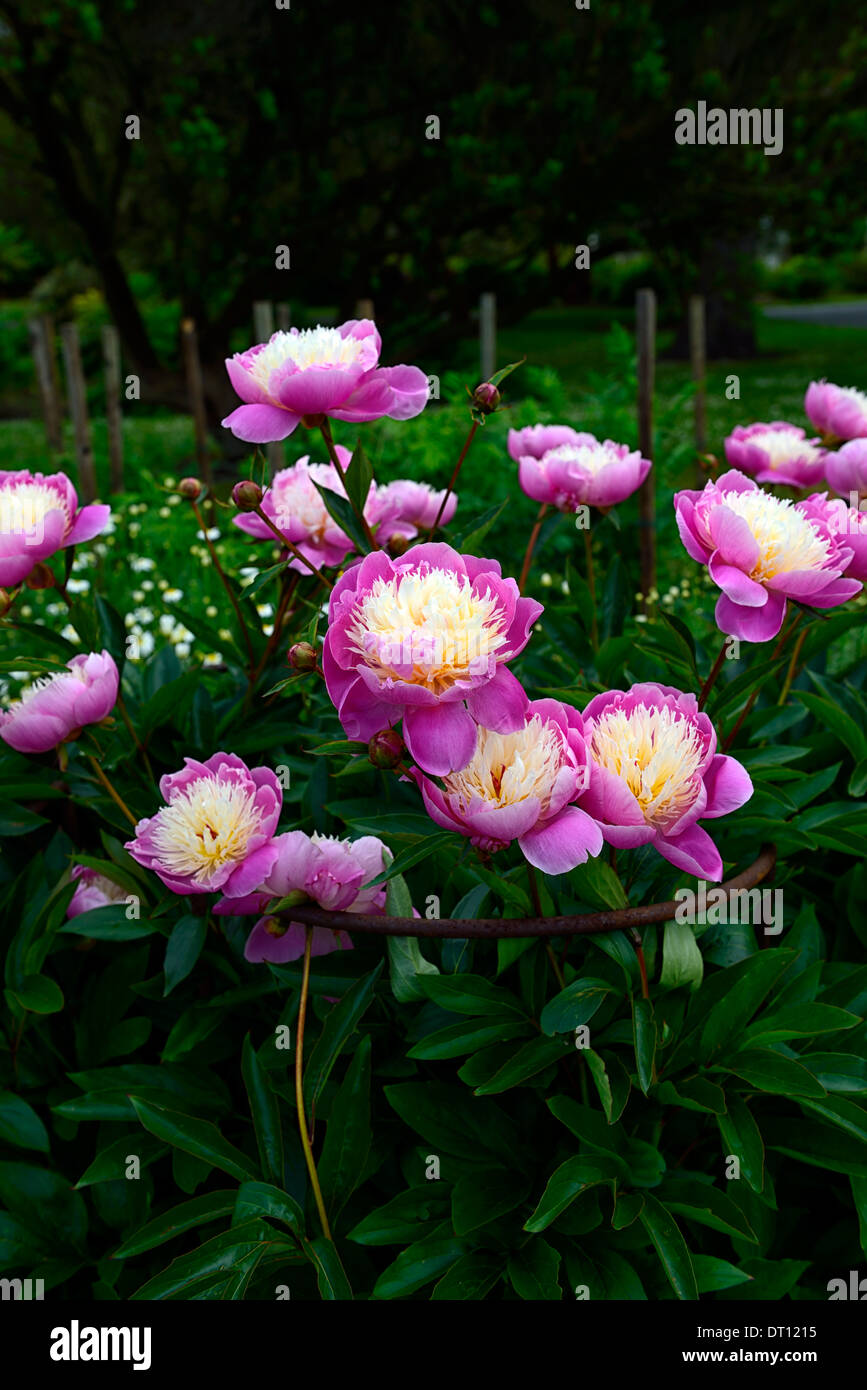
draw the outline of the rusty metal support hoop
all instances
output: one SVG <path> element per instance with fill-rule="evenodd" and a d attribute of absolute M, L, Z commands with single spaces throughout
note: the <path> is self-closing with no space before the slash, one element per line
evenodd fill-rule
<path fill-rule="evenodd" d="M 650 925 L 672 920 L 680 904 L 673 901 L 583 915 L 503 919 L 497 918 L 457 919 L 451 918 L 429 919 L 333 912 L 314 906 L 299 906 L 270 914 L 282 921 L 346 931 L 392 936 L 490 939 L 564 936 L 603 933 Z M 763 847 L 757 859 L 742 873 L 723 883 L 713 886 L 713 890 L 731 893 L 752 888 L 770 875 L 776 863 L 776 847 L 769 845 Z"/>

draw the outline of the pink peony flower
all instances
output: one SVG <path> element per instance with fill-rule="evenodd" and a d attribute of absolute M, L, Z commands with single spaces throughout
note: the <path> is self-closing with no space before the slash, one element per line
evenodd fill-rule
<path fill-rule="evenodd" d="M 78 883 L 67 910 L 67 918 L 71 919 L 83 913 L 99 908 L 125 902 L 127 895 L 126 890 L 95 870 L 83 865 L 75 865 L 71 872 L 71 879 Z"/>
<path fill-rule="evenodd" d="M 395 560 L 379 550 L 342 574 L 330 596 L 329 623 L 323 650 L 323 667 L 327 688 L 348 738 L 365 740 L 403 718 L 403 736 L 413 760 L 425 771 L 439 776 L 464 768 L 474 753 L 478 723 L 498 733 L 511 733 L 523 727 L 528 701 L 524 690 L 505 664 L 522 651 L 529 638 L 530 627 L 543 610 L 535 600 L 520 597 L 514 579 L 503 579 L 497 561 L 461 555 L 445 543 L 424 543 Z"/>
<path fill-rule="evenodd" d="M 23 691 L 19 699 L 12 701 L 8 710 L 0 713 L 0 738 L 21 753 L 44 753 L 69 739 L 77 738 L 84 726 L 99 723 L 112 711 L 118 697 L 119 673 L 113 658 L 104 650 L 100 653 L 78 654 L 67 663 L 68 671 L 41 678 Z"/>
<path fill-rule="evenodd" d="M 167 887 L 178 894 L 220 892 L 229 897 L 240 897 L 256 888 L 266 877 L 277 857 L 274 835 L 282 805 L 282 788 L 276 776 L 268 767 L 249 768 L 237 755 L 218 752 L 203 763 L 188 757 L 183 770 L 160 778 L 160 791 L 167 804 L 152 817 L 137 822 L 134 839 L 124 846 L 139 864 L 154 871 Z"/>
<path fill-rule="evenodd" d="M 221 422 L 238 438 L 251 443 L 273 442 L 287 438 L 303 418 L 326 416 L 358 424 L 385 416 L 398 420 L 413 418 L 423 410 L 428 398 L 427 378 L 419 368 L 403 365 L 380 369 L 381 338 L 372 320 L 351 320 L 335 328 L 318 326 L 314 329 L 277 331 L 266 344 L 259 344 L 225 361 L 232 385 L 244 403 Z"/>
<path fill-rule="evenodd" d="M 867 577 L 867 510 L 859 510 L 858 506 L 850 505 L 840 498 L 829 498 L 827 493 L 815 493 L 798 504 L 798 509 L 814 521 L 816 525 L 836 537 L 842 545 L 852 550 L 853 557 L 846 569 L 846 579 L 864 581 Z"/>
<path fill-rule="evenodd" d="M 105 528 L 110 516 L 110 506 L 94 504 L 79 508 L 76 491 L 70 479 L 63 473 L 45 475 L 24 470 L 13 472 L 0 470 L 0 586 L 13 586 L 23 581 L 35 565 L 62 549 L 93 538 Z"/>
<path fill-rule="evenodd" d="M 780 421 L 757 423 L 744 427 L 738 426 L 725 441 L 726 458 L 733 467 L 753 476 L 761 483 L 777 483 L 798 488 L 814 486 L 823 479 L 825 451 L 820 447 L 818 439 L 808 440 L 802 428 Z"/>
<path fill-rule="evenodd" d="M 767 642 L 780 632 L 789 598 L 813 607 L 830 608 L 846 601 L 860 590 L 860 583 L 843 575 L 852 558 L 852 548 L 842 543 L 815 516 L 767 492 L 743 474 L 733 469 L 700 490 L 678 492 L 674 499 L 678 529 L 690 557 L 707 565 L 711 577 L 722 591 L 716 606 L 716 622 L 722 632 L 752 642 Z"/>
<path fill-rule="evenodd" d="M 853 492 L 860 498 L 867 497 L 867 439 L 854 439 L 840 447 L 837 451 L 828 452 L 825 461 L 825 477 L 830 487 L 841 496 L 849 498 Z"/>
<path fill-rule="evenodd" d="M 649 844 L 676 867 L 708 880 L 719 881 L 723 875 L 722 859 L 715 845 L 698 820 L 719 817 L 742 806 L 752 795 L 753 787 L 748 773 L 736 759 L 716 753 L 716 735 L 708 716 L 699 711 L 696 696 L 656 684 L 638 684 L 627 692 L 616 690 L 595 696 L 584 711 L 586 748 L 593 765 L 589 786 L 578 803 L 598 822 L 607 843 L 626 848 Z"/>
<path fill-rule="evenodd" d="M 333 464 L 310 463 L 306 455 L 291 467 L 278 471 L 262 499 L 261 508 L 279 530 L 317 568 L 339 565 L 355 546 L 331 516 L 313 482 L 343 497 L 347 496 L 342 479 Z M 254 538 L 274 542 L 274 533 L 257 513 L 247 512 L 232 518 L 236 526 Z M 347 468 L 351 456 L 348 450 L 338 445 L 336 451 L 342 467 Z M 288 567 L 309 574 L 301 560 L 292 558 Z"/>
<path fill-rule="evenodd" d="M 505 735 L 480 727 L 475 752 L 465 769 L 446 775 L 442 789 L 416 768 L 410 770 L 421 791 L 427 811 L 437 824 L 467 836 L 473 845 L 494 853 L 516 840 L 529 863 L 549 874 L 564 873 L 602 852 L 603 833 L 587 813 L 573 804 L 590 782 L 581 714 L 551 698 L 530 702 L 522 728 Z"/>
<path fill-rule="evenodd" d="M 239 915 L 266 913 L 269 902 L 302 891 L 313 902 L 334 912 L 383 913 L 386 905 L 386 888 L 382 885 L 372 888 L 363 886 L 385 869 L 384 846 L 376 837 L 366 836 L 355 841 L 297 831 L 279 835 L 275 841 L 277 854 L 271 870 L 256 891 L 238 899 L 223 898 L 213 910 L 219 915 Z M 286 963 L 304 955 L 305 927 L 298 923 L 290 923 L 288 928 L 274 917 L 262 916 L 253 928 L 245 947 L 245 959 L 256 962 Z M 322 955 L 340 949 L 352 949 L 352 944 L 346 932 L 317 927 L 313 931 L 311 955 Z"/>
<path fill-rule="evenodd" d="M 627 446 L 608 440 L 601 442 L 591 434 L 577 432 L 568 427 L 535 426 L 519 431 L 509 431 L 508 452 L 518 462 L 520 487 L 529 497 L 565 512 L 574 513 L 582 505 L 610 508 L 633 494 L 646 478 L 652 463 Z"/>
<path fill-rule="evenodd" d="M 805 411 L 812 424 L 830 438 L 849 440 L 867 436 L 867 394 L 853 387 L 842 387 L 823 380 L 810 383 L 805 396 Z"/>
<path fill-rule="evenodd" d="M 365 516 L 372 528 L 378 525 L 377 539 L 384 546 L 395 534 L 412 540 L 419 532 L 430 530 L 434 525 L 445 495 L 445 490 L 436 490 L 425 483 L 402 479 L 376 488 L 365 509 Z M 456 493 L 450 493 L 439 524 L 446 525 L 454 518 L 458 499 Z"/>

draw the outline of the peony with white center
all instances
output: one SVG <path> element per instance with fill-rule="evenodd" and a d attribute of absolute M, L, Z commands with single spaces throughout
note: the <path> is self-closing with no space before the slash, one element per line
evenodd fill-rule
<path fill-rule="evenodd" d="M 804 438 L 802 433 L 795 427 L 783 430 L 768 429 L 751 434 L 748 442 L 758 447 L 766 454 L 769 468 L 776 470 L 782 466 L 797 460 L 807 463 L 813 463 L 819 460 L 823 454 L 821 447 Z"/>
<path fill-rule="evenodd" d="M 337 328 L 319 326 L 295 332 L 277 331 L 250 361 L 247 370 L 267 393 L 273 374 L 290 364 L 300 371 L 313 367 L 335 367 L 350 366 L 358 362 L 364 351 L 364 340 L 349 336 L 343 337 Z"/>
<path fill-rule="evenodd" d="M 723 505 L 745 520 L 759 548 L 759 557 L 749 576 L 757 582 L 765 582 L 782 573 L 822 569 L 826 567 L 832 543 L 823 537 L 812 521 L 789 500 L 778 498 L 759 489 L 749 491 L 725 493 Z"/>
<path fill-rule="evenodd" d="M 547 452 L 543 458 L 546 463 L 553 461 L 562 462 L 573 466 L 581 472 L 595 475 L 611 463 L 620 462 L 620 455 L 615 444 L 609 440 L 601 442 L 561 445 Z"/>
<path fill-rule="evenodd" d="M 170 872 L 180 877 L 191 878 L 202 887 L 207 886 L 223 866 L 242 862 L 246 856 L 249 843 L 261 828 L 261 814 L 255 803 L 255 789 L 210 776 L 196 780 L 157 815 L 152 839 L 161 861 Z"/>
<path fill-rule="evenodd" d="M 33 480 L 7 483 L 0 491 L 0 533 L 32 535 L 41 532 L 44 519 L 48 512 L 58 510 L 64 514 L 65 530 L 69 529 L 71 519 L 66 499 L 57 489 L 42 482 Z"/>
<path fill-rule="evenodd" d="M 564 756 L 563 738 L 556 726 L 534 714 L 523 728 L 513 733 L 503 734 L 479 727 L 475 752 L 469 764 L 459 772 L 449 774 L 443 779 L 447 794 L 457 799 L 459 806 L 466 811 L 476 799 L 497 807 L 514 805 L 535 797 L 540 802 L 540 815 L 544 815 L 548 808 L 553 787 Z"/>
<path fill-rule="evenodd" d="M 344 495 L 345 491 L 332 464 L 308 464 L 303 468 L 298 465 L 276 477 L 271 495 L 277 528 L 286 531 L 292 522 L 300 522 L 310 540 L 320 543 L 327 529 L 336 526 L 313 482 Z"/>
<path fill-rule="evenodd" d="M 625 783 L 636 798 L 647 823 L 663 831 L 675 824 L 694 802 L 697 790 L 697 775 L 704 751 L 698 728 L 678 711 L 663 707 L 639 705 L 632 710 L 612 709 L 603 711 L 592 727 L 587 747 L 594 760 Z"/>
<path fill-rule="evenodd" d="M 507 646 L 506 619 L 499 598 L 489 591 L 476 592 L 467 576 L 423 565 L 391 577 L 378 577 L 360 603 L 347 635 L 354 649 L 382 679 L 397 678 L 441 693 L 468 675 L 487 670 L 490 663 Z"/>

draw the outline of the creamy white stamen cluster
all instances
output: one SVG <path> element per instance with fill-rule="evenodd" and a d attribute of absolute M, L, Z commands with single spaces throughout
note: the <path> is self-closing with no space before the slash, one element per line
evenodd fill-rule
<path fill-rule="evenodd" d="M 467 767 L 443 778 L 447 794 L 456 798 L 464 810 L 477 798 L 498 807 L 520 803 L 534 796 L 540 803 L 540 815 L 547 811 L 557 773 L 563 761 L 563 741 L 555 725 L 534 714 L 521 730 L 506 735 L 479 728 L 475 753 Z"/>
<path fill-rule="evenodd" d="M 809 463 L 816 462 L 822 455 L 822 450 L 799 434 L 795 428 L 784 430 L 774 430 L 756 431 L 744 442 L 759 447 L 766 454 L 769 467 L 774 470 L 795 460 L 799 460 Z"/>
<path fill-rule="evenodd" d="M 224 864 L 243 861 L 251 838 L 261 829 L 261 815 L 255 804 L 255 789 L 211 776 L 194 781 L 169 805 L 160 812 L 153 829 L 153 844 L 166 870 L 180 877 L 191 877 L 201 885 L 207 884 Z"/>
<path fill-rule="evenodd" d="M 364 341 L 351 336 L 343 337 L 336 328 L 318 326 L 295 333 L 278 331 L 249 362 L 248 370 L 257 382 L 268 392 L 272 373 L 290 363 L 300 370 L 324 366 L 335 367 L 352 365 L 360 359 L 364 350 Z"/>
<path fill-rule="evenodd" d="M 696 775 L 704 750 L 698 730 L 689 719 L 669 708 L 639 705 L 632 710 L 609 709 L 602 712 L 591 730 L 588 748 L 594 760 L 623 781 L 635 795 L 647 823 L 663 829 L 676 823 L 694 802 L 697 790 Z"/>
<path fill-rule="evenodd" d="M 66 530 L 70 526 L 71 519 L 67 502 L 63 494 L 54 488 L 38 481 L 11 482 L 0 489 L 0 534 L 27 534 L 41 529 L 41 524 L 47 513 L 53 510 L 59 510 L 64 514 Z"/>
<path fill-rule="evenodd" d="M 19 693 L 18 697 L 9 703 L 8 709 L 25 706 L 39 694 L 50 687 L 68 688 L 70 684 L 77 686 L 81 692 L 88 688 L 87 682 L 80 677 L 76 671 L 67 671 L 51 675 L 40 677 L 22 689 Z M 74 694 L 70 692 L 70 700 Z"/>
<path fill-rule="evenodd" d="M 573 465 L 582 472 L 596 474 L 603 468 L 611 463 L 620 461 L 620 455 L 611 441 L 589 444 L 564 444 L 545 453 L 545 462 L 560 461 Z"/>
<path fill-rule="evenodd" d="M 792 501 L 775 497 L 757 488 L 743 493 L 729 492 L 725 494 L 724 505 L 746 521 L 759 547 L 759 558 L 749 576 L 760 583 L 785 572 L 822 569 L 827 564 L 831 546 L 805 514 L 797 509 Z"/>
<path fill-rule="evenodd" d="M 498 597 L 489 591 L 475 592 L 469 579 L 452 571 L 421 568 L 416 571 L 405 570 L 393 577 L 378 577 L 360 603 L 347 635 L 356 652 L 383 678 L 397 678 L 441 692 L 463 677 L 487 669 L 490 660 L 506 647 L 505 617 Z"/>

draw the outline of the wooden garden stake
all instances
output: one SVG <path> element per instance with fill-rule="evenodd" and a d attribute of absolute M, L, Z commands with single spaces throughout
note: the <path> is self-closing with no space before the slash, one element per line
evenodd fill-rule
<path fill-rule="evenodd" d="M 45 426 L 48 449 L 56 452 L 63 448 L 62 429 L 62 409 L 57 385 L 56 362 L 52 362 L 54 349 L 53 328 L 45 317 L 29 319 L 28 328 Z"/>
<path fill-rule="evenodd" d="M 492 293 L 484 293 L 480 297 L 479 316 L 480 366 L 482 382 L 487 382 L 495 374 L 497 353 L 496 296 Z"/>
<path fill-rule="evenodd" d="M 61 338 L 67 385 L 67 391 L 74 432 L 75 453 L 77 462 L 80 500 L 85 503 L 91 503 L 96 497 L 96 484 L 92 443 L 87 410 L 86 387 L 81 358 L 78 326 L 73 322 L 67 322 L 61 326 Z"/>
<path fill-rule="evenodd" d="M 212 474 L 208 436 L 208 431 L 201 366 L 199 357 L 195 321 L 187 317 L 181 324 L 181 342 L 190 408 L 193 417 L 197 468 L 200 479 L 210 486 L 212 482 Z"/>
<path fill-rule="evenodd" d="M 121 365 L 120 342 L 118 331 L 113 325 L 104 325 L 101 334 L 103 355 L 110 478 L 110 491 L 115 494 L 124 490 L 122 414 L 121 407 Z"/>

